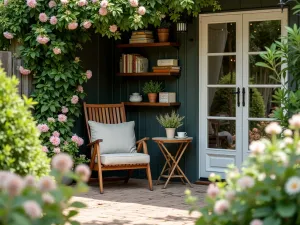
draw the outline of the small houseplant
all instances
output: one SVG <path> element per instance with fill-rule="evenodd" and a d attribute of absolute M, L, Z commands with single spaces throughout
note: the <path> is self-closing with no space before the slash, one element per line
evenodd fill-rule
<path fill-rule="evenodd" d="M 154 103 L 155 103 L 157 98 L 157 94 L 163 90 L 162 87 L 162 83 L 160 82 L 153 82 L 152 80 L 150 81 L 145 83 L 144 87 L 143 88 L 143 92 L 148 95 L 149 102 Z"/>
<path fill-rule="evenodd" d="M 166 21 L 167 20 L 163 20 L 160 25 L 158 29 L 157 30 L 158 38 L 159 42 L 167 42 L 169 38 L 169 29 L 171 25 L 171 23 Z"/>
<path fill-rule="evenodd" d="M 182 121 L 185 117 L 184 116 L 182 117 L 174 111 L 173 110 L 171 114 L 160 115 L 156 117 L 158 122 L 159 122 L 161 126 L 163 126 L 166 130 L 167 139 L 168 138 L 174 138 L 175 134 L 175 129 L 180 127 L 183 125 Z"/>

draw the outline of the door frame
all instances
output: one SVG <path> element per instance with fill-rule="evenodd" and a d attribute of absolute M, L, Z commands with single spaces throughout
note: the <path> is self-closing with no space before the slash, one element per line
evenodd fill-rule
<path fill-rule="evenodd" d="M 288 25 L 288 12 L 286 8 L 282 13 L 281 9 L 266 9 L 262 10 L 240 11 L 232 12 L 216 13 L 200 14 L 199 17 L 199 68 L 198 74 L 199 76 L 199 94 L 198 92 L 199 100 L 199 150 L 199 177 L 201 177 L 203 170 L 207 166 L 202 163 L 206 164 L 206 153 L 203 148 L 204 144 L 203 143 L 207 144 L 206 136 L 205 132 L 207 132 L 207 120 L 202 118 L 206 118 L 207 97 L 208 97 L 206 88 L 207 82 L 207 78 L 206 74 L 203 74 L 203 67 L 208 65 L 204 65 L 203 54 L 203 45 L 206 44 L 205 41 L 207 38 L 202 32 L 203 27 L 202 22 L 203 18 L 211 17 L 213 16 L 217 18 L 217 16 L 228 16 L 229 19 L 230 16 L 239 15 L 243 17 L 244 14 L 248 15 L 255 14 L 253 17 L 253 21 L 259 21 L 259 19 L 267 19 L 266 16 L 260 16 L 257 20 L 257 14 L 261 15 L 265 14 L 268 15 L 279 12 L 283 15 L 277 19 L 283 20 L 282 19 L 286 19 L 286 24 L 282 24 L 282 34 L 285 34 L 285 28 L 284 26 Z M 241 54 L 242 58 L 242 65 L 244 64 L 245 56 L 249 52 L 242 49 L 245 47 L 244 40 L 241 44 L 242 46 Z M 248 149 L 246 150 L 243 149 L 245 145 L 243 142 L 241 145 L 241 160 L 243 161 L 245 157 L 246 152 L 248 152 Z M 241 34 L 243 41 L 244 30 L 244 23 L 242 19 L 242 30 L 238 32 L 238 25 L 237 28 L 237 35 Z M 244 79 L 245 68 L 242 67 L 242 71 Z M 246 95 L 246 102 L 248 102 L 248 95 Z M 245 135 L 240 135 L 240 138 L 244 138 Z M 236 55 L 238 58 L 238 53 L 236 50 Z M 242 123 L 244 123 L 245 119 L 242 119 Z M 214 23 L 213 18 L 211 23 Z M 238 114 L 236 114 L 237 119 Z M 235 69 L 238 71 L 238 68 Z M 236 155 L 236 152 L 233 153 Z M 206 106 L 203 108 L 202 106 Z M 241 141 L 244 142 L 244 140 Z M 238 151 L 238 149 L 235 150 Z"/>

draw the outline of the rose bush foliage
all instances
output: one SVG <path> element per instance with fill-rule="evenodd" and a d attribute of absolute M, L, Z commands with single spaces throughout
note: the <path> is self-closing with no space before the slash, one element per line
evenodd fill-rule
<path fill-rule="evenodd" d="M 220 182 L 220 176 L 213 174 L 209 177 L 213 183 L 208 186 L 206 202 L 208 204 L 200 210 L 202 215 L 195 224 L 200 225 L 208 224 L 221 225 L 287 225 L 293 225 L 300 224 L 300 139 L 299 135 L 300 129 L 300 114 L 294 116 L 289 120 L 290 128 L 283 131 L 284 138 L 277 138 L 282 132 L 282 127 L 275 122 L 270 123 L 264 131 L 272 138 L 252 142 L 249 148 L 251 152 L 241 171 L 233 167 L 226 173 L 226 182 Z M 197 209 L 196 202 L 196 198 L 191 196 L 189 191 L 187 191 L 188 196 L 187 201 L 193 204 L 193 209 Z"/>
<path fill-rule="evenodd" d="M 51 176 L 45 176 L 39 179 L 34 176 L 30 175 L 23 177 L 7 171 L 0 171 L 0 225 L 23 225 L 40 224 L 47 225 L 58 224 L 62 225 L 66 224 L 77 225 L 80 223 L 75 221 L 73 217 L 78 214 L 78 209 L 86 206 L 82 203 L 71 199 L 73 195 L 86 192 L 88 189 L 85 183 L 89 178 L 90 174 L 89 168 L 85 165 L 78 165 L 75 169 L 75 173 L 70 171 L 73 166 L 72 158 L 68 155 L 63 153 L 53 157 L 52 162 L 52 169 Z M 62 182 L 64 175 L 77 181 L 75 186 L 65 186 Z"/>
<path fill-rule="evenodd" d="M 120 38 L 121 31 L 144 28 L 151 24 L 157 26 L 161 23 L 161 19 L 167 16 L 173 21 L 178 20 L 183 12 L 197 16 L 203 7 L 212 7 L 219 10 L 218 2 L 214 0 L 180 0 L 176 1 L 170 0 L 101 0 L 4 0 L 0 5 L 0 31 L 1 35 L 0 44 L 0 49 L 8 49 L 11 44 L 21 46 L 19 54 L 23 61 L 23 66 L 18 69 L 23 76 L 33 76 L 35 89 L 32 96 L 38 104 L 35 108 L 35 116 L 40 125 L 44 147 L 44 151 L 48 152 L 50 156 L 57 152 L 67 148 L 76 160 L 85 161 L 76 152 L 77 147 L 82 143 L 82 139 L 71 133 L 75 119 L 80 115 L 80 101 L 85 95 L 82 85 L 92 77 L 92 71 L 84 70 L 80 64 L 80 60 L 76 55 L 82 48 L 82 44 L 89 40 L 93 32 L 99 33 L 110 38 Z M 56 136 L 52 135 L 55 131 Z"/>

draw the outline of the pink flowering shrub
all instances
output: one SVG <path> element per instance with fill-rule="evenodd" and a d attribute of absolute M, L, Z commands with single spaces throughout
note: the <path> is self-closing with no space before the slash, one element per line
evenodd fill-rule
<path fill-rule="evenodd" d="M 12 33 L 6 31 L 6 32 L 3 33 L 4 37 L 7 39 L 13 39 L 13 37 L 14 37 Z"/>
<path fill-rule="evenodd" d="M 21 66 L 19 68 L 19 72 L 23 75 L 28 75 L 32 72 L 28 69 L 26 69 Z"/>
<path fill-rule="evenodd" d="M 48 18 L 48 16 L 44 13 L 40 13 L 39 16 L 39 20 L 44 23 L 47 22 Z"/>
<path fill-rule="evenodd" d="M 56 25 L 57 24 L 57 20 L 56 16 L 51 16 L 50 19 L 50 24 L 52 25 Z"/>
<path fill-rule="evenodd" d="M 111 25 L 109 29 L 112 33 L 115 33 L 117 31 L 118 27 L 115 25 Z"/>
<path fill-rule="evenodd" d="M 70 30 L 74 30 L 78 27 L 78 23 L 76 22 L 72 22 L 68 24 L 68 29 Z"/>
<path fill-rule="evenodd" d="M 272 225 L 299 224 L 300 212 L 300 169 L 300 114 L 295 114 L 289 121 L 289 129 L 283 130 L 281 126 L 276 122 L 272 122 L 265 127 L 265 132 L 272 138 L 257 140 L 251 143 L 249 148 L 251 152 L 242 169 L 240 170 L 234 167 L 230 167 L 227 173 L 225 182 L 220 182 L 221 176 L 214 174 L 210 176 L 211 183 L 207 190 L 206 205 L 199 210 L 202 215 L 196 222 L 197 225 L 209 225 L 213 224 L 224 225 L 228 224 L 233 225 L 247 224 L 252 225 Z M 193 205 L 193 209 L 197 209 L 196 202 L 196 198 L 191 196 L 191 191 L 186 191 L 187 197 L 187 202 Z M 283 138 L 277 138 L 281 136 L 282 134 Z"/>
<path fill-rule="evenodd" d="M 88 181 L 91 173 L 90 169 L 85 165 L 78 165 L 74 170 L 75 172 L 70 171 L 73 167 L 73 161 L 69 155 L 62 153 L 58 153 L 52 160 L 52 166 L 53 170 L 50 176 L 45 176 L 39 179 L 37 177 L 30 175 L 23 177 L 8 171 L 0 171 L 0 214 L 6 216 L 0 216 L 0 224 L 6 225 L 15 224 L 46 224 L 44 225 L 57 224 L 63 225 L 72 224 L 79 224 L 74 218 L 80 208 L 86 207 L 83 203 L 70 199 L 75 195 L 87 192 L 88 186 L 84 183 Z M 64 185 L 62 177 L 68 177 L 75 180 L 76 184 L 73 186 L 68 187 Z"/>

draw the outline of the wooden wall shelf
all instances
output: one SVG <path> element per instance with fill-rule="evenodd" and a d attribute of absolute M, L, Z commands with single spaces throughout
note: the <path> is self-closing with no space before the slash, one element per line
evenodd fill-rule
<path fill-rule="evenodd" d="M 169 47 L 167 46 L 175 47 L 179 47 L 180 45 L 179 43 L 173 42 L 165 42 L 159 43 L 159 42 L 157 43 L 142 43 L 126 44 L 119 44 L 115 47 L 120 48 L 130 48 L 147 47 Z"/>
<path fill-rule="evenodd" d="M 175 102 L 177 103 L 163 103 L 155 102 L 157 103 L 143 102 L 124 102 L 124 105 L 127 106 L 139 106 L 156 107 L 179 107 L 181 103 Z"/>
<path fill-rule="evenodd" d="M 149 72 L 146 72 L 142 73 L 117 73 L 117 76 L 131 77 L 135 77 L 150 76 L 179 76 L 180 74 L 181 73 L 173 72 L 161 73 Z"/>

